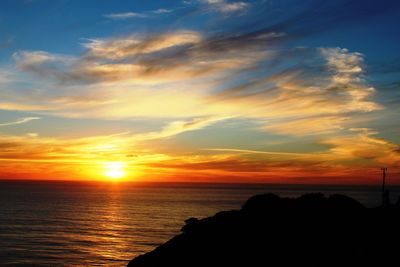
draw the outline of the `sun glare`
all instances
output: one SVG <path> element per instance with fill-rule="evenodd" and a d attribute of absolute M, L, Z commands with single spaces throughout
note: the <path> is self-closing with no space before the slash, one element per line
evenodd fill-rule
<path fill-rule="evenodd" d="M 124 164 L 123 164 L 120 162 L 111 162 L 106 164 L 106 170 L 105 175 L 110 178 L 114 179 L 118 179 L 122 178 L 126 176 L 126 173 L 124 169 Z"/>

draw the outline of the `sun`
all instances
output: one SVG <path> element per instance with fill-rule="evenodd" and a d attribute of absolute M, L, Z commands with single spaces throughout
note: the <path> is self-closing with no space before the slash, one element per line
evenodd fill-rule
<path fill-rule="evenodd" d="M 110 178 L 115 179 L 120 179 L 126 176 L 126 172 L 124 169 L 124 164 L 120 162 L 110 162 L 106 164 L 105 169 L 106 167 L 105 175 Z"/>

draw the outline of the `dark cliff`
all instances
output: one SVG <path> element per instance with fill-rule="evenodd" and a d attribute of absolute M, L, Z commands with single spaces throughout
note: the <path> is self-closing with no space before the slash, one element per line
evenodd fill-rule
<path fill-rule="evenodd" d="M 396 206 L 372 209 L 366 208 L 356 201 L 343 195 L 333 195 L 328 198 L 320 194 L 309 194 L 295 199 L 281 198 L 272 194 L 254 196 L 248 200 L 240 210 L 221 212 L 212 217 L 199 220 L 194 218 L 188 219 L 182 229 L 182 233 L 149 253 L 137 257 L 129 263 L 128 267 L 163 266 L 284 266 L 290 265 L 295 266 L 302 264 L 308 266 L 329 266 L 371 264 L 381 266 L 395 258 L 399 251 L 400 231 L 399 208 Z"/>

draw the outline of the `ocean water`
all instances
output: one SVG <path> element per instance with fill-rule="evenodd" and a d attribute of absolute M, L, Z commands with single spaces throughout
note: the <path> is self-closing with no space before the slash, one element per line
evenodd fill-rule
<path fill-rule="evenodd" d="M 126 266 L 129 260 L 138 255 L 149 251 L 179 233 L 185 219 L 192 217 L 201 218 L 212 215 L 221 210 L 239 209 L 246 199 L 255 194 L 272 192 L 286 197 L 293 197 L 312 192 L 321 192 L 327 194 L 341 193 L 353 197 L 368 206 L 377 206 L 380 202 L 380 187 L 366 186 L 331 186 L 285 185 L 189 184 L 136 184 L 65 182 L 52 182 L 0 181 L 0 266 Z M 400 187 L 391 187 L 393 201 L 400 195 Z"/>

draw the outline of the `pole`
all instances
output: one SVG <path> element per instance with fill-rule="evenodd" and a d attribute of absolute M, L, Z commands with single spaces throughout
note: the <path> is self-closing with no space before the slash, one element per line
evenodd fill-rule
<path fill-rule="evenodd" d="M 382 187 L 382 206 L 385 206 L 386 202 L 386 195 L 385 188 L 386 176 L 387 168 L 381 168 L 383 176 Z"/>

